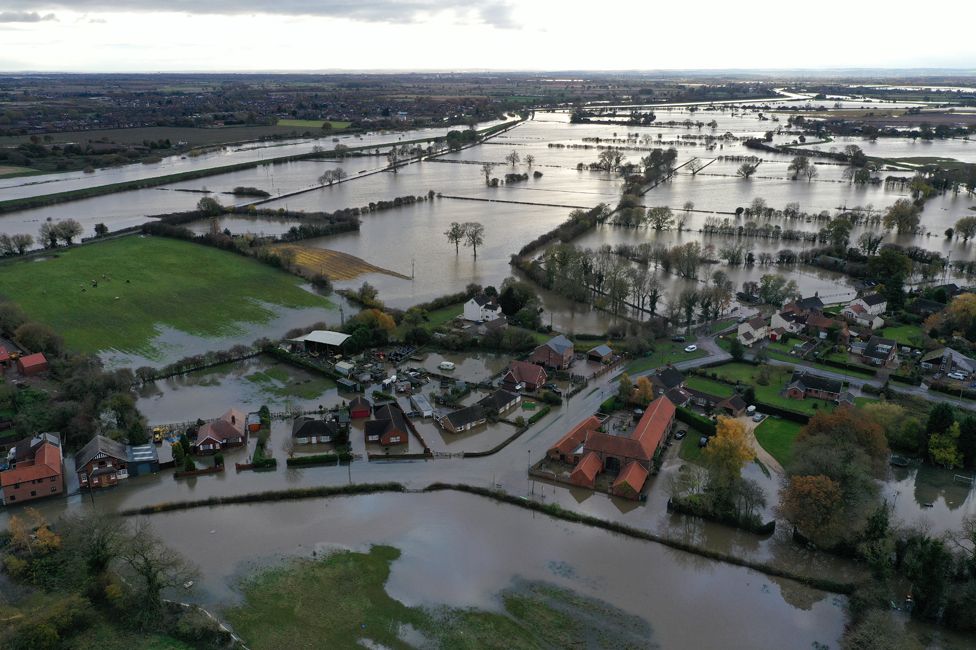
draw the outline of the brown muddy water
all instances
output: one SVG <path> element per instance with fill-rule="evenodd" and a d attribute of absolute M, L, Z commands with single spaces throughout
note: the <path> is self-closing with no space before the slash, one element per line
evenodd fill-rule
<path fill-rule="evenodd" d="M 844 599 L 785 580 L 775 580 L 753 571 L 718 563 L 654 544 L 640 542 L 459 493 L 370 495 L 303 502 L 210 508 L 152 516 L 152 524 L 166 543 L 193 558 L 201 569 L 201 580 L 186 597 L 216 609 L 239 602 L 240 594 L 234 587 L 240 578 L 286 557 L 319 555 L 335 548 L 363 550 L 372 544 L 390 544 L 402 550 L 402 557 L 394 562 L 386 590 L 407 605 L 445 605 L 500 610 L 497 594 L 518 579 L 546 581 L 605 601 L 650 623 L 653 641 L 664 648 L 809 648 L 814 641 L 835 646 L 844 626 Z"/>

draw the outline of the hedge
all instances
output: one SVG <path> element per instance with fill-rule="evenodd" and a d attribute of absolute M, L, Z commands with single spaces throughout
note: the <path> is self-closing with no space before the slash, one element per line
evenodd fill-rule
<path fill-rule="evenodd" d="M 550 412 L 551 408 L 549 405 L 545 405 L 544 407 L 530 417 L 527 423 L 530 425 L 534 424 Z"/>
<path fill-rule="evenodd" d="M 342 452 L 337 454 L 333 453 L 329 453 L 301 456 L 286 459 L 286 463 L 288 467 L 314 466 L 321 465 L 333 465 L 339 462 L 350 462 L 353 456 L 348 452 Z"/>
<path fill-rule="evenodd" d="M 952 396 L 965 398 L 966 399 L 976 399 L 976 390 L 974 390 L 967 388 L 960 389 L 941 382 L 932 382 L 929 386 L 930 390 L 935 391 Z"/>
<path fill-rule="evenodd" d="M 747 518 L 741 519 L 712 512 L 703 506 L 687 499 L 679 499 L 675 497 L 670 497 L 667 503 L 667 509 L 678 513 L 701 518 L 740 529 L 760 535 L 772 535 L 775 531 L 776 523 L 774 519 L 764 524 L 759 521 L 757 516 L 754 521 Z"/>
<path fill-rule="evenodd" d="M 892 381 L 900 383 L 913 385 L 917 386 L 921 384 L 921 379 L 918 377 L 901 375 L 895 374 L 891 374 L 888 378 Z"/>
<path fill-rule="evenodd" d="M 716 425 L 709 419 L 699 415 L 684 407 L 679 407 L 676 407 L 676 416 L 678 420 L 687 424 L 693 428 L 707 436 L 714 436 L 716 433 Z"/>

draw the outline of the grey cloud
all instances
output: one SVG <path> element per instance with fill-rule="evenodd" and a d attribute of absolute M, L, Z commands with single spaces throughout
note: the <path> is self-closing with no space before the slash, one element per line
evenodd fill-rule
<path fill-rule="evenodd" d="M 35 11 L 4 11 L 0 13 L 0 23 L 34 23 L 46 21 L 56 21 L 57 19 L 54 13 L 49 13 L 42 15 Z"/>
<path fill-rule="evenodd" d="M 125 11 L 140 12 L 159 11 L 198 14 L 244 15 L 255 14 L 303 15 L 346 18 L 375 22 L 417 22 L 426 14 L 452 10 L 462 17 L 501 28 L 512 27 L 509 0 L 488 0 L 476 4 L 460 0 L 212 0 L 205 2 L 196 0 L 42 0 L 44 7 L 57 7 L 77 11 Z M 4 0 L 7 6 L 26 11 L 38 6 L 38 0 Z"/>

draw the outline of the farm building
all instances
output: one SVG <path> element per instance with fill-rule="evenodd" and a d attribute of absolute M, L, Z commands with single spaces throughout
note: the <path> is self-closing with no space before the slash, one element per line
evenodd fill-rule
<path fill-rule="evenodd" d="M 613 358 L 613 351 L 609 345 L 603 344 L 590 349 L 587 353 L 587 360 L 597 361 L 603 363 L 607 363 Z"/>
<path fill-rule="evenodd" d="M 129 478 L 128 467 L 129 456 L 125 444 L 97 434 L 93 439 L 86 444 L 75 456 L 75 467 L 81 487 L 99 488 L 115 486 L 119 481 Z"/>
<path fill-rule="evenodd" d="M 45 357 L 41 352 L 20 357 L 17 361 L 17 368 L 19 373 L 24 376 L 32 376 L 48 371 L 48 363 Z"/>
<path fill-rule="evenodd" d="M 349 414 L 352 419 L 357 419 L 368 418 L 372 412 L 372 404 L 366 397 L 358 396 L 350 402 L 349 409 Z"/>
<path fill-rule="evenodd" d="M 243 446 L 246 440 L 245 417 L 241 412 L 231 409 L 214 421 L 200 426 L 195 440 L 192 445 L 197 453 L 214 453 L 225 448 Z"/>
<path fill-rule="evenodd" d="M 62 494 L 64 489 L 62 448 L 60 436 L 55 433 L 43 433 L 19 441 L 10 451 L 7 458 L 8 469 L 0 473 L 0 495 L 4 504 L 9 505 L 53 495 Z"/>
<path fill-rule="evenodd" d="M 342 346 L 350 337 L 350 335 L 340 332 L 325 330 L 315 330 L 303 336 L 294 339 L 290 339 L 289 342 L 300 348 L 305 352 L 314 356 L 321 354 L 335 354 L 341 351 Z"/>
<path fill-rule="evenodd" d="M 345 376 L 349 376 L 355 369 L 355 365 L 347 361 L 341 361 L 336 363 L 334 367 L 335 371 L 341 375 Z"/>
<path fill-rule="evenodd" d="M 529 361 L 536 364 L 540 364 L 553 369 L 564 369 L 570 366 L 573 360 L 575 352 L 573 343 L 566 337 L 562 335 L 558 335 L 545 343 L 537 347 L 530 356 Z"/>
<path fill-rule="evenodd" d="M 976 373 L 976 360 L 969 357 L 951 348 L 945 347 L 928 352 L 920 358 L 920 366 L 925 372 L 958 373 L 967 377 Z"/>

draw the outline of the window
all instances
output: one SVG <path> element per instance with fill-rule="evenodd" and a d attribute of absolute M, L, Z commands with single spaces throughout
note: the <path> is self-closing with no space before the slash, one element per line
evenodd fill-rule
<path fill-rule="evenodd" d="M 36 491 L 31 491 L 30 494 L 31 497 L 36 497 Z"/>
<path fill-rule="evenodd" d="M 51 493 L 56 493 L 57 489 L 57 487 L 56 486 L 52 486 L 51 489 Z"/>
<path fill-rule="evenodd" d="M 8 500 L 12 502 L 16 500 L 16 495 L 11 495 Z"/>

